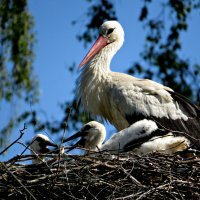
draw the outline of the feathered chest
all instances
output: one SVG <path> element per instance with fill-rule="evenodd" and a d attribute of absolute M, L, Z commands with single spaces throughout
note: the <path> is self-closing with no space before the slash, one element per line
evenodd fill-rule
<path fill-rule="evenodd" d="M 103 74 L 97 73 L 93 71 L 90 71 L 90 73 L 86 72 L 82 73 L 78 80 L 78 82 L 77 99 L 80 100 L 82 105 L 86 111 L 95 116 L 99 116 L 102 117 L 110 122 L 116 126 L 119 131 L 123 128 L 128 126 L 128 122 L 127 122 L 122 114 L 116 106 L 116 102 L 114 101 L 113 100 L 113 91 L 114 85 L 113 80 L 112 73 L 108 72 L 108 71 Z M 116 101 L 119 98 L 117 97 Z"/>
<path fill-rule="evenodd" d="M 109 84 L 109 77 L 108 73 L 100 73 L 93 70 L 86 70 L 88 71 L 83 71 L 78 80 L 77 97 L 77 99 L 81 101 L 81 103 L 86 111 L 89 112 L 94 115 L 103 115 L 107 106 L 108 102 L 106 86 Z"/>

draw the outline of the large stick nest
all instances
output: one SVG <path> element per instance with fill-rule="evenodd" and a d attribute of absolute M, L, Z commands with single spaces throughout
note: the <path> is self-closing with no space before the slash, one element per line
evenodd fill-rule
<path fill-rule="evenodd" d="M 155 153 L 142 156 L 135 155 L 132 153 L 122 153 L 112 156 L 107 152 L 99 152 L 99 153 L 81 156 L 73 155 L 49 155 L 50 160 L 41 164 L 23 164 L 24 160 L 28 160 L 32 158 L 31 156 L 17 156 L 6 162 L 0 162 L 0 195 L 1 199 L 51 199 L 188 199 L 200 199 L 200 159 L 195 157 L 187 159 L 180 158 L 180 155 L 163 155 Z"/>

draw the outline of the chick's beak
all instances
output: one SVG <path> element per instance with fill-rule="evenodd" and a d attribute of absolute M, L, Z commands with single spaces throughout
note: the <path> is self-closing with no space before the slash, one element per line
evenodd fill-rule
<path fill-rule="evenodd" d="M 85 134 L 81 131 L 79 131 L 70 137 L 64 140 L 63 139 L 63 143 L 70 141 L 79 137 L 81 137 Z"/>

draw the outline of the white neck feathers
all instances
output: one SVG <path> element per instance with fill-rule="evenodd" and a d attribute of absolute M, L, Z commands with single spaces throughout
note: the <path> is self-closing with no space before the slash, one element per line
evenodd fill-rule
<path fill-rule="evenodd" d="M 103 102 L 102 99 L 105 95 L 104 93 L 103 95 L 104 85 L 109 83 L 111 78 L 110 73 L 111 73 L 110 68 L 110 63 L 112 59 L 112 58 L 117 51 L 119 47 L 118 47 L 117 43 L 113 42 L 105 47 L 90 60 L 84 67 L 79 77 L 78 76 L 77 93 L 77 100 L 81 102 L 86 110 L 87 111 L 92 113 L 95 114 L 99 113 L 97 106 L 93 105 L 92 107 L 93 101 L 95 105 L 98 102 Z M 94 109 L 96 106 L 96 112 Z M 91 111 L 90 108 L 94 108 Z"/>

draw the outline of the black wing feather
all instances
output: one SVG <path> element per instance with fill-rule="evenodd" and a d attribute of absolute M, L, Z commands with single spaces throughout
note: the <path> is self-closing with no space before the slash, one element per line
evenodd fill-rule
<path fill-rule="evenodd" d="M 144 116 L 140 114 L 132 116 L 128 115 L 127 114 L 126 118 L 130 125 L 134 123 L 139 119 L 140 120 L 147 118 L 145 119 L 150 119 L 156 122 L 159 128 L 163 129 L 163 128 L 169 131 L 173 132 L 173 134 L 178 135 L 183 135 L 188 138 L 191 142 L 195 144 L 195 147 L 200 148 L 200 108 L 191 102 L 190 100 L 183 96 L 179 94 L 174 92 L 170 92 L 171 95 L 175 102 L 178 103 L 179 107 L 182 111 L 188 118 L 187 122 L 181 119 L 174 120 L 166 117 L 159 118 L 152 116 Z"/>
<path fill-rule="evenodd" d="M 180 109 L 184 111 L 188 117 L 199 117 L 200 119 L 200 108 L 196 105 L 192 103 L 189 99 L 182 95 L 178 93 L 174 92 L 169 92 L 174 100 L 179 103 Z"/>
<path fill-rule="evenodd" d="M 152 138 L 156 136 L 163 136 L 167 134 L 168 133 L 170 133 L 166 130 L 162 129 L 157 129 L 154 131 L 149 135 L 145 135 L 145 136 L 138 139 L 134 140 L 130 142 L 125 145 L 123 150 L 125 151 L 123 152 L 127 152 L 132 150 L 136 148 L 138 148 L 144 143 L 148 141 Z"/>

